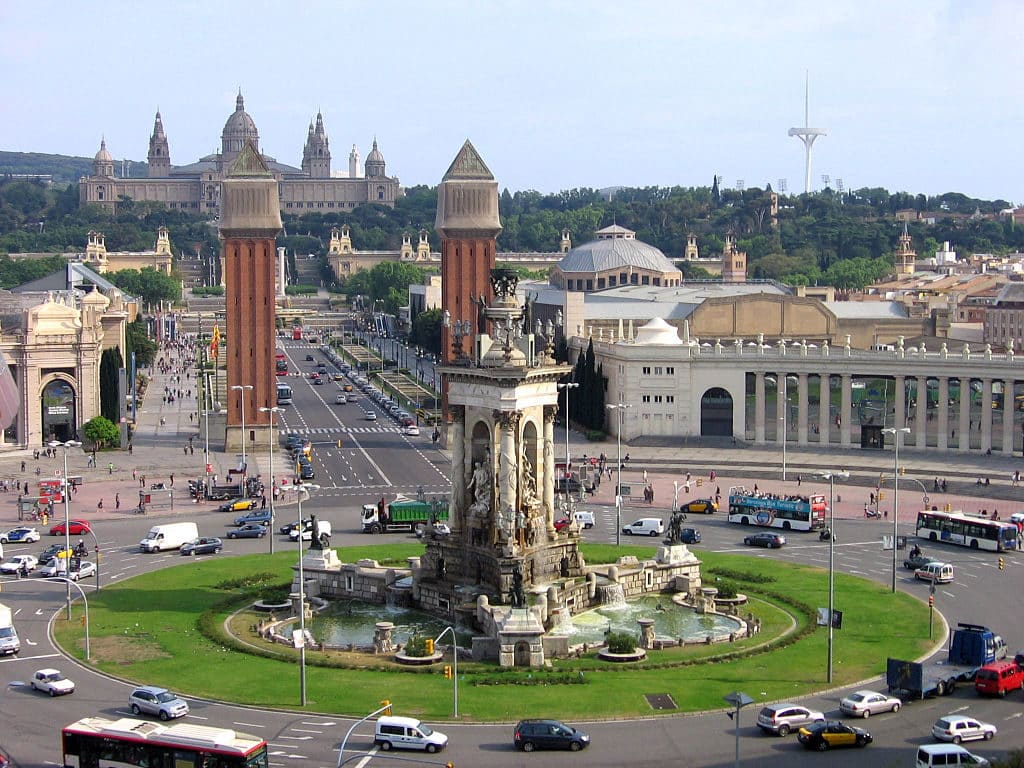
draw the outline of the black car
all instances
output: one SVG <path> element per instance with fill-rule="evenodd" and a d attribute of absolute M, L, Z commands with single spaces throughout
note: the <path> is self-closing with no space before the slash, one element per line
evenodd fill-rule
<path fill-rule="evenodd" d="M 863 747 L 872 742 L 872 735 L 862 728 L 851 726 L 839 721 L 828 721 L 811 724 L 803 727 L 798 731 L 798 739 L 806 748 L 824 751 L 834 747 L 850 746 Z"/>
<path fill-rule="evenodd" d="M 292 530 L 298 525 L 297 521 L 292 521 L 281 526 L 279 529 L 280 534 L 285 535 L 289 535 Z M 303 530 L 311 530 L 312 526 L 312 519 L 307 518 L 302 521 L 303 526 Z"/>
<path fill-rule="evenodd" d="M 679 539 L 680 542 L 686 544 L 693 544 L 701 542 L 701 535 L 700 531 L 694 528 L 684 528 L 680 530 Z"/>
<path fill-rule="evenodd" d="M 580 730 L 575 729 L 556 720 L 539 719 L 521 720 L 516 726 L 514 733 L 514 745 L 519 749 L 526 752 L 531 752 L 537 749 L 567 749 L 573 751 L 578 751 L 590 744 L 590 735 Z"/>
<path fill-rule="evenodd" d="M 769 548 L 778 548 L 783 546 L 786 542 L 785 536 L 778 534 L 764 532 L 766 533 L 759 533 L 744 537 L 743 542 L 745 546 L 753 546 Z"/>
<path fill-rule="evenodd" d="M 907 557 L 903 562 L 904 567 L 909 570 L 916 570 L 923 567 L 929 563 L 936 562 L 936 559 L 932 557 L 926 556 L 920 553 Z"/>
<path fill-rule="evenodd" d="M 314 356 L 310 354 L 309 354 L 305 356 L 305 360 L 308 362 L 313 362 L 314 360 Z"/>

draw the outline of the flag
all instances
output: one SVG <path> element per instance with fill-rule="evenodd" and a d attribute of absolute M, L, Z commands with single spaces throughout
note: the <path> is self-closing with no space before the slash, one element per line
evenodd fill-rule
<path fill-rule="evenodd" d="M 221 335 L 220 334 L 219 327 L 215 325 L 212 334 L 210 346 L 210 353 L 215 359 L 219 357 L 219 348 Z"/>

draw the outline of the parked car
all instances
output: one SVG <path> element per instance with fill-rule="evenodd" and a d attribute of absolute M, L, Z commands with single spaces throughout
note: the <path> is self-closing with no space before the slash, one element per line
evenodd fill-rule
<path fill-rule="evenodd" d="M 713 499 L 707 498 L 692 500 L 681 505 L 678 511 L 689 513 L 712 514 L 718 511 L 718 506 Z"/>
<path fill-rule="evenodd" d="M 963 741 L 978 740 L 991 740 L 996 734 L 998 729 L 994 725 L 980 721 L 972 717 L 959 715 L 948 715 L 938 719 L 932 728 L 932 735 L 939 740 L 959 744 Z"/>
<path fill-rule="evenodd" d="M 183 700 L 164 688 L 153 686 L 142 686 L 133 690 L 129 697 L 128 703 L 134 715 L 146 714 L 158 717 L 164 721 L 186 715 L 189 711 L 189 705 Z"/>
<path fill-rule="evenodd" d="M 862 690 L 850 694 L 840 701 L 840 709 L 845 714 L 858 717 L 867 718 L 874 714 L 882 712 L 898 712 L 902 705 L 902 701 L 898 698 L 870 690 Z"/>
<path fill-rule="evenodd" d="M 241 538 L 260 538 L 266 535 L 268 531 L 268 527 L 258 523 L 249 523 L 239 527 L 229 530 L 226 535 L 228 539 Z"/>
<path fill-rule="evenodd" d="M 764 706 L 757 717 L 757 726 L 764 732 L 785 736 L 794 730 L 814 723 L 825 722 L 824 713 L 803 706 L 789 703 Z"/>
<path fill-rule="evenodd" d="M 745 536 L 743 540 L 744 545 L 769 548 L 778 548 L 786 545 L 786 539 L 784 535 L 772 533 L 764 532 Z"/>
<path fill-rule="evenodd" d="M 15 555 L 0 565 L 0 573 L 7 574 L 15 574 L 20 572 L 29 573 L 35 570 L 38 564 L 37 558 L 30 555 Z"/>
<path fill-rule="evenodd" d="M 235 527 L 240 527 L 249 523 L 254 523 L 269 524 L 271 521 L 271 513 L 269 509 L 263 509 L 259 510 L 254 510 L 235 518 L 234 523 Z"/>
<path fill-rule="evenodd" d="M 234 499 L 219 506 L 218 510 L 222 512 L 238 512 L 257 509 L 258 503 L 256 500 L 244 499 Z"/>
<path fill-rule="evenodd" d="M 590 737 L 588 733 L 574 728 L 556 720 L 529 719 L 520 721 L 515 727 L 513 741 L 515 747 L 525 752 L 531 752 L 537 749 L 565 749 L 577 752 L 590 744 Z"/>
<path fill-rule="evenodd" d="M 75 689 L 75 685 L 73 681 L 64 677 L 60 671 L 50 668 L 39 670 L 35 672 L 30 682 L 32 689 L 47 693 L 52 697 L 60 695 L 64 695 L 73 693 Z"/>
<path fill-rule="evenodd" d="M 701 542 L 701 535 L 700 531 L 694 528 L 681 528 L 679 536 L 679 542 L 686 544 L 695 544 Z"/>
<path fill-rule="evenodd" d="M 91 532 L 91 527 L 89 522 L 84 520 L 71 520 L 68 527 L 70 535 L 83 535 Z M 49 533 L 52 536 L 65 535 L 65 524 L 63 521 L 50 528 Z"/>
<path fill-rule="evenodd" d="M 221 552 L 223 546 L 222 539 L 215 537 L 201 537 L 188 542 L 181 546 L 180 551 L 181 555 L 186 555 L 193 556 L 203 554 L 216 554 Z"/>
<path fill-rule="evenodd" d="M 828 721 L 801 727 L 798 733 L 798 739 L 806 748 L 824 751 L 835 747 L 850 746 L 863 747 L 872 742 L 872 736 L 864 729 L 837 721 Z"/>
<path fill-rule="evenodd" d="M 41 535 L 36 528 L 21 526 L 0 534 L 0 544 L 15 543 L 32 543 L 37 542 L 41 539 Z"/>
<path fill-rule="evenodd" d="M 561 494 L 579 494 L 582 488 L 580 481 L 576 478 L 572 477 L 560 477 L 555 480 L 554 492 Z"/>
<path fill-rule="evenodd" d="M 312 467 L 309 463 L 300 465 L 299 477 L 303 480 L 310 480 L 315 479 L 315 473 Z M 264 522 L 269 522 L 269 516 L 268 519 Z"/>

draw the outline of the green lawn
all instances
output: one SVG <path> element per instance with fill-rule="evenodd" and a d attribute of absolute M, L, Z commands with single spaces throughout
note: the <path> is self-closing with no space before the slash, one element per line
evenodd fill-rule
<path fill-rule="evenodd" d="M 702 645 L 651 653 L 646 663 L 628 666 L 607 664 L 592 656 L 552 661 L 550 671 L 501 671 L 492 664 L 460 663 L 459 709 L 462 719 L 511 720 L 523 716 L 555 715 L 569 719 L 652 715 L 644 694 L 671 694 L 681 712 L 721 707 L 724 694 L 741 689 L 758 701 L 794 697 L 825 687 L 826 629 L 814 626 L 813 608 L 827 605 L 827 574 L 819 569 L 742 556 L 699 552 L 705 583 L 729 582 L 751 598 L 748 609 L 762 621 L 761 635 L 732 644 Z M 222 640 L 223 627 L 232 616 L 242 638 L 249 642 L 249 615 L 235 613 L 272 586 L 290 583 L 294 553 L 206 558 L 130 579 L 89 596 L 92 666 L 122 678 L 167 686 L 188 695 L 280 707 L 298 707 L 299 669 L 295 652 L 281 646 L 264 646 L 264 653 L 279 654 L 283 659 L 239 652 Z M 928 607 L 909 595 L 891 593 L 877 583 L 836 574 L 836 608 L 843 611 L 843 629 L 835 631 L 834 684 L 847 684 L 884 672 L 886 657 L 917 658 L 927 649 Z M 438 720 L 451 716 L 452 682 L 443 678 L 441 665 L 418 671 L 397 670 L 378 658 L 307 652 L 307 694 L 309 710 L 356 715 L 375 709 L 382 698 L 394 701 L 397 712 Z M 368 558 L 404 564 L 406 556 L 421 553 L 422 545 L 404 544 L 345 548 L 338 553 L 347 561 Z M 84 660 L 81 605 L 77 603 L 72 623 L 58 617 L 54 631 L 60 643 Z M 619 555 L 651 556 L 650 546 L 583 545 L 588 563 L 606 562 Z"/>

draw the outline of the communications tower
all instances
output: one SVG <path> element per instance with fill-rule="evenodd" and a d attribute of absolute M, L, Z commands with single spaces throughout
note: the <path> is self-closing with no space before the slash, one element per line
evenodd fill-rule
<path fill-rule="evenodd" d="M 818 137 L 827 135 L 826 130 L 809 126 L 809 75 L 805 81 L 805 127 L 793 127 L 788 130 L 788 135 L 798 137 L 803 143 L 805 147 L 805 193 L 811 193 L 811 153 L 814 142 Z"/>

